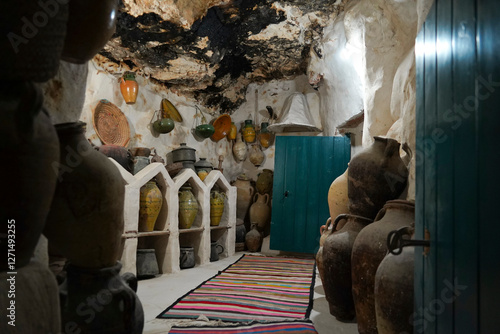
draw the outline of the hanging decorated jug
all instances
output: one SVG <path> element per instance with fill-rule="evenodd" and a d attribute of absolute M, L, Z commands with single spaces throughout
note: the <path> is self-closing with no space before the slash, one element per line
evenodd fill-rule
<path fill-rule="evenodd" d="M 400 145 L 396 140 L 376 136 L 372 145 L 355 155 L 350 161 L 348 171 L 348 183 L 349 213 L 373 219 L 388 200 L 397 199 L 406 187 L 408 174 L 408 170 L 401 158 L 399 153 Z M 405 144 L 402 149 L 409 149 Z M 407 154 L 412 154 L 407 151 Z"/>
<path fill-rule="evenodd" d="M 254 126 L 252 120 L 245 120 L 245 122 L 244 126 L 242 130 L 243 137 L 246 143 L 254 143 L 256 138 L 256 134 Z"/>
<path fill-rule="evenodd" d="M 191 187 L 186 185 L 186 186 L 181 187 L 178 195 L 179 197 L 179 229 L 187 229 L 191 228 L 193 224 L 199 209 L 199 205 L 195 197 L 191 191 Z"/>
<path fill-rule="evenodd" d="M 359 232 L 373 220 L 367 218 L 348 214 L 342 214 L 335 219 L 331 232 L 324 242 L 323 249 L 324 286 L 326 298 L 329 304 L 330 313 L 340 321 L 351 321 L 355 316 L 355 311 L 352 293 L 351 262 L 351 256 L 353 244 Z M 347 219 L 346 223 L 342 229 L 337 230 L 338 222 L 343 219 Z"/>
<path fill-rule="evenodd" d="M 137 98 L 139 87 L 137 82 L 135 78 L 135 74 L 133 72 L 127 71 L 120 80 L 120 90 L 122 95 L 124 99 L 127 104 L 135 104 Z"/>
<path fill-rule="evenodd" d="M 374 296 L 375 276 L 380 263 L 388 252 L 386 240 L 389 233 L 402 227 L 414 224 L 415 206 L 413 202 L 402 200 L 393 200 L 387 202 L 377 215 L 373 223 L 361 230 L 354 242 L 351 259 L 352 263 L 352 292 L 354 300 L 359 334 L 377 333 L 377 327 L 375 309 L 375 300 Z"/>
<path fill-rule="evenodd" d="M 224 208 L 224 204 L 225 194 L 222 192 L 216 190 L 212 190 L 210 196 L 210 225 L 213 226 L 218 226 L 220 223 L 223 214 Z"/>
<path fill-rule="evenodd" d="M 231 121 L 231 125 L 229 133 L 227 135 L 227 139 L 230 140 L 235 140 L 237 135 L 237 128 L 233 121 L 232 123 Z"/>
<path fill-rule="evenodd" d="M 261 232 L 267 232 L 268 227 L 271 215 L 271 209 L 269 206 L 269 195 L 267 194 L 262 195 L 258 193 L 254 195 L 254 203 L 250 206 L 249 213 L 250 220 L 251 224 L 253 223 L 257 224 L 257 229 Z"/>
<path fill-rule="evenodd" d="M 272 143 L 274 135 L 270 132 L 267 128 L 269 124 L 268 122 L 262 122 L 261 124 L 261 128 L 259 134 L 259 141 L 262 147 L 264 148 L 268 148 Z"/>
<path fill-rule="evenodd" d="M 256 166 L 257 167 L 259 167 L 263 162 L 265 158 L 265 156 L 258 144 L 253 144 L 250 149 L 249 158 L 250 162 Z"/>
<path fill-rule="evenodd" d="M 236 138 L 236 141 L 233 146 L 233 152 L 234 156 L 237 161 L 238 162 L 243 161 L 246 159 L 247 155 L 247 151 L 248 151 L 246 143 L 242 140 L 242 135 L 238 134 Z"/>
<path fill-rule="evenodd" d="M 149 232 L 154 230 L 155 223 L 157 219 L 161 209 L 163 200 L 163 196 L 155 181 L 151 180 L 141 187 L 140 192 L 140 198 L 139 221 L 139 232 Z"/>

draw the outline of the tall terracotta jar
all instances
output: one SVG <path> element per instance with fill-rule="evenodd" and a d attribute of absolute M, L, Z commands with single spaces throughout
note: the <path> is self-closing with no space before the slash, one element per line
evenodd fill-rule
<path fill-rule="evenodd" d="M 414 202 L 402 200 L 393 200 L 387 202 L 379 212 L 374 222 L 362 230 L 358 235 L 354 243 L 351 260 L 352 262 L 352 291 L 355 304 L 358 327 L 358 331 L 362 334 L 377 333 L 377 327 L 375 309 L 375 300 L 374 295 L 375 277 L 379 264 L 384 258 L 388 251 L 386 242 L 389 232 L 414 223 L 415 207 Z"/>
<path fill-rule="evenodd" d="M 233 184 L 237 189 L 237 211 L 236 215 L 238 220 L 244 221 L 248 211 L 250 205 L 252 200 L 252 197 L 255 191 L 253 186 L 252 186 L 249 178 L 244 174 L 240 174 L 237 178 Z"/>
<path fill-rule="evenodd" d="M 249 212 L 250 224 L 257 223 L 257 229 L 267 235 L 267 232 L 271 215 L 271 209 L 269 206 L 269 200 L 270 198 L 268 194 L 262 195 L 258 193 L 254 195 L 254 203 L 250 207 Z"/>
<path fill-rule="evenodd" d="M 135 104 L 137 98 L 139 86 L 135 78 L 135 74 L 132 72 L 126 71 L 120 81 L 120 90 L 123 97 L 127 105 L 128 104 Z"/>
<path fill-rule="evenodd" d="M 246 143 L 242 140 L 242 136 L 243 135 L 239 134 L 236 137 L 236 141 L 233 146 L 232 150 L 235 158 L 238 162 L 243 161 L 246 159 L 248 150 L 247 147 Z"/>
<path fill-rule="evenodd" d="M 53 245 L 76 266 L 87 268 L 102 268 L 116 265 L 118 259 L 124 225 L 124 207 L 125 183 L 118 169 L 107 157 L 93 149 L 84 135 L 86 123 L 81 122 L 62 123 L 55 126 L 59 137 L 60 147 L 59 173 L 57 185 L 44 233 Z"/>
<path fill-rule="evenodd" d="M 414 247 L 404 247 L 400 255 L 387 254 L 378 267 L 375 277 L 375 305 L 377 329 L 379 334 L 406 333 L 413 333 L 413 323 L 409 320 L 414 312 Z M 409 228 L 406 233 L 409 237 L 413 233 L 413 229 Z"/>
<path fill-rule="evenodd" d="M 199 205 L 195 197 L 191 191 L 192 188 L 189 186 L 184 186 L 180 188 L 178 196 L 179 196 L 179 212 L 178 216 L 179 220 L 179 229 L 187 229 L 191 228 L 193 224 L 199 209 Z"/>
<path fill-rule="evenodd" d="M 388 200 L 397 199 L 405 189 L 407 182 L 408 170 L 401 158 L 399 153 L 400 145 L 396 140 L 388 138 L 374 137 L 374 144 L 355 155 L 350 161 L 348 171 L 348 186 L 349 208 L 350 213 L 372 219 Z"/>
<path fill-rule="evenodd" d="M 210 194 L 210 225 L 213 226 L 218 226 L 220 223 L 223 213 L 224 209 L 224 205 L 225 195 L 224 193 L 217 190 L 212 190 Z"/>
<path fill-rule="evenodd" d="M 341 214 L 349 213 L 349 208 L 348 185 L 348 168 L 344 173 L 338 177 L 331 183 L 328 194 L 328 202 L 330 217 L 336 217 Z"/>
<path fill-rule="evenodd" d="M 273 180 L 273 171 L 269 169 L 265 169 L 258 175 L 256 183 L 256 190 L 261 194 L 271 194 L 272 192 Z"/>
<path fill-rule="evenodd" d="M 0 231 L 0 240 L 1 250 L 4 255 L 0 257 L 0 271 L 9 270 L 8 262 L 14 263 L 16 269 L 23 267 L 30 261 L 45 224 L 57 182 L 57 175 L 53 169 L 59 160 L 59 143 L 56 132 L 47 114 L 42 108 L 42 95 L 39 89 L 33 84 L 20 82 L 7 85 L 0 92 L 0 101 L 2 108 L 0 115 L 0 133 L 2 137 L 0 144 L 0 154 L 5 160 L 2 166 L 3 177 L 0 210 L 3 221 Z M 15 250 L 9 257 L 7 245 L 11 239 L 15 241 Z"/>
<path fill-rule="evenodd" d="M 349 321 L 355 318 L 355 314 L 354 303 L 352 295 L 351 264 L 351 255 L 354 242 L 360 231 L 373 221 L 369 218 L 348 214 L 342 214 L 335 219 L 332 229 L 336 231 L 339 220 L 346 219 L 347 221 L 343 228 L 334 233 L 332 233 L 327 237 L 323 246 L 324 287 L 327 301 L 329 302 L 330 313 L 340 321 Z"/>
<path fill-rule="evenodd" d="M 118 12 L 118 1 L 114 0 L 71 0 L 69 3 L 69 13 L 66 37 L 62 54 L 62 59 L 68 62 L 82 64 L 92 59 L 105 45 L 114 33 Z"/>
<path fill-rule="evenodd" d="M 139 232 L 148 232 L 153 231 L 157 219 L 162 207 L 163 200 L 163 196 L 159 188 L 153 179 L 140 188 L 140 198 L 139 221 Z"/>

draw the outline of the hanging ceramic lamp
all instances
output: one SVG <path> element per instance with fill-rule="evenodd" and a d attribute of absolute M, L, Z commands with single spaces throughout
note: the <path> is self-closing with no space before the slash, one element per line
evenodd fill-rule
<path fill-rule="evenodd" d="M 321 132 L 322 130 L 317 127 L 314 122 L 311 114 L 307 100 L 304 94 L 300 93 L 294 93 L 286 99 L 280 116 L 278 122 L 267 127 L 268 130 L 272 132 Z"/>
<path fill-rule="evenodd" d="M 133 72 L 127 71 L 126 71 L 120 80 L 120 90 L 122 95 L 124 99 L 127 104 L 135 104 L 137 98 L 139 87 L 137 82 L 135 78 L 135 74 Z"/>

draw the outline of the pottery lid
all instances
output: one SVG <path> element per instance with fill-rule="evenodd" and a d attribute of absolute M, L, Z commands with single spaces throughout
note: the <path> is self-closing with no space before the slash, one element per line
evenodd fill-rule
<path fill-rule="evenodd" d="M 249 178 L 245 175 L 247 174 L 242 173 L 244 174 L 240 174 L 239 176 L 237 176 L 238 181 L 239 180 L 249 181 Z"/>
<path fill-rule="evenodd" d="M 206 158 L 201 158 L 194 164 L 195 168 L 199 169 L 206 168 L 213 169 L 213 167 L 211 163 L 206 160 Z"/>
<path fill-rule="evenodd" d="M 180 147 L 176 149 L 175 149 L 171 152 L 182 150 L 190 150 L 197 151 L 194 148 L 188 147 L 186 143 L 180 143 Z"/>

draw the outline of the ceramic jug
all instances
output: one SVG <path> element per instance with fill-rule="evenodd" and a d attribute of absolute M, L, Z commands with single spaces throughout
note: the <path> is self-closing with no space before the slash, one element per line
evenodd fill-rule
<path fill-rule="evenodd" d="M 128 104 L 135 104 L 137 98 L 139 87 L 137 82 L 135 78 L 135 74 L 133 72 L 127 71 L 122 77 L 120 80 L 120 90 L 123 97 L 127 105 Z"/>
<path fill-rule="evenodd" d="M 397 199 L 404 190 L 407 184 L 408 170 L 399 154 L 400 144 L 395 140 L 376 136 L 372 145 L 355 155 L 350 161 L 348 171 L 348 184 L 349 212 L 352 214 L 374 219 L 378 212 L 388 200 Z M 410 156 L 408 148 L 405 144 L 403 147 Z"/>
<path fill-rule="evenodd" d="M 162 207 L 163 200 L 163 196 L 159 188 L 153 179 L 140 188 L 140 198 L 139 221 L 139 232 L 148 232 L 153 231 L 157 219 Z"/>
<path fill-rule="evenodd" d="M 254 203 L 250 206 L 249 213 L 250 223 L 253 224 L 253 223 L 257 224 L 257 229 L 262 233 L 266 234 L 268 227 L 271 215 L 271 209 L 269 206 L 269 198 L 270 198 L 268 194 L 260 195 L 262 194 L 254 194 Z"/>
<path fill-rule="evenodd" d="M 239 134 L 236 137 L 236 142 L 234 143 L 232 151 L 237 162 L 240 162 L 245 160 L 247 156 L 247 151 L 248 151 L 246 143 L 242 141 L 242 136 L 243 135 Z"/>
<path fill-rule="evenodd" d="M 199 204 L 195 197 L 191 191 L 192 188 L 189 186 L 182 186 L 178 194 L 179 198 L 179 229 L 187 229 L 191 228 L 193 224 L 199 209 Z"/>
<path fill-rule="evenodd" d="M 216 190 L 212 190 L 210 194 L 210 225 L 213 226 L 219 226 L 224 210 L 225 193 Z"/>
<path fill-rule="evenodd" d="M 351 256 L 353 244 L 359 232 L 366 226 L 373 221 L 368 218 L 347 214 L 342 214 L 335 219 L 333 224 L 332 231 L 325 241 L 323 247 L 324 286 L 326 298 L 329 304 L 330 313 L 340 321 L 351 321 L 355 316 L 355 311 L 352 293 L 351 264 Z M 343 228 L 337 231 L 337 225 L 341 219 L 346 219 L 347 221 Z"/>
<path fill-rule="evenodd" d="M 211 249 L 210 258 L 210 262 L 214 262 L 219 260 L 219 255 L 223 253 L 224 251 L 224 247 L 218 243 L 216 242 L 211 242 Z"/>
<path fill-rule="evenodd" d="M 258 167 L 262 164 L 265 158 L 265 156 L 258 144 L 252 144 L 249 153 L 249 159 L 251 163 Z"/>
<path fill-rule="evenodd" d="M 245 120 L 243 129 L 242 130 L 243 137 L 246 143 L 254 143 L 256 138 L 256 134 L 254 126 L 252 120 Z"/>
<path fill-rule="evenodd" d="M 365 227 L 358 235 L 354 243 L 351 260 L 352 262 L 352 292 L 354 300 L 359 333 L 364 334 L 377 333 L 377 326 L 375 310 L 375 300 L 374 296 L 375 276 L 380 263 L 384 258 L 388 251 L 386 240 L 389 233 L 402 227 L 414 224 L 415 208 L 414 202 L 402 200 L 393 200 L 387 202 L 377 215 L 373 223 Z"/>

